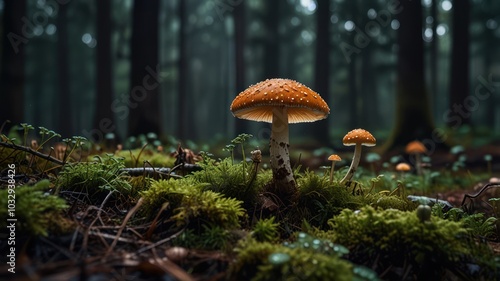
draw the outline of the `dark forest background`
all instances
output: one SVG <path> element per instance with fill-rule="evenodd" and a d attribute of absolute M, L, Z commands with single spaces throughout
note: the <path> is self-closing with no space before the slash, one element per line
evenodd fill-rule
<path fill-rule="evenodd" d="M 79 135 L 99 140 L 112 131 L 120 138 L 151 132 L 167 137 L 198 142 L 229 140 L 243 131 L 266 139 L 269 125 L 235 119 L 229 110 L 232 99 L 245 88 L 264 79 L 278 77 L 295 79 L 317 91 L 331 107 L 329 119 L 311 124 L 298 124 L 291 127 L 292 142 L 311 141 L 324 145 L 340 145 L 341 138 L 349 130 L 360 127 L 369 130 L 388 147 L 402 145 L 414 139 L 453 142 L 476 146 L 498 140 L 500 136 L 500 0 L 438 0 L 408 1 L 316 0 L 135 0 L 5 0 L 0 2 L 1 48 L 0 121 L 11 120 L 4 130 L 13 124 L 24 122 L 49 128 L 65 136 Z"/>

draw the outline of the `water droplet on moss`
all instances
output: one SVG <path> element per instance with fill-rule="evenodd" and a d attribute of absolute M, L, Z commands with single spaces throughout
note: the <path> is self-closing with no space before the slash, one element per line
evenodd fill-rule
<path fill-rule="evenodd" d="M 282 253 L 272 253 L 268 258 L 269 262 L 274 265 L 280 265 L 285 263 L 289 261 L 290 260 L 290 256 L 288 254 Z"/>

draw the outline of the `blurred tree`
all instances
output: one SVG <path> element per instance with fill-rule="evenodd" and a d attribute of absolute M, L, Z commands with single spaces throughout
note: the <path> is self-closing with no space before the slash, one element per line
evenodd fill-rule
<path fill-rule="evenodd" d="M 454 129 L 458 128 L 463 124 L 470 124 L 470 120 L 471 113 L 469 109 L 468 104 L 464 104 L 469 93 L 470 89 L 469 64 L 469 47 L 470 5 L 469 0 L 453 1 L 452 22 L 453 29 L 452 38 L 451 63 L 451 76 L 449 98 L 450 96 L 449 107 L 452 113 L 447 116 L 447 122 L 450 127 Z"/>
<path fill-rule="evenodd" d="M 68 41 L 68 22 L 67 13 L 69 5 L 60 5 L 58 11 L 56 24 L 57 28 L 57 86 L 57 93 L 58 117 L 56 121 L 57 126 L 56 127 L 57 132 L 64 136 L 69 136 L 74 135 L 74 128 L 72 128 L 72 111 L 71 103 L 69 62 L 68 58 L 69 54 Z"/>
<path fill-rule="evenodd" d="M 330 86 L 329 80 L 330 76 L 330 61 L 329 56 L 331 47 L 330 44 L 330 0 L 317 0 L 316 19 L 316 43 L 314 83 L 314 90 L 320 94 L 327 104 L 329 104 Z M 325 119 L 320 121 L 315 122 L 312 126 L 316 138 L 322 141 L 324 145 L 330 144 L 328 123 Z"/>
<path fill-rule="evenodd" d="M 4 1 L 3 20 L 2 49 L 1 84 L 2 89 L 0 93 L 0 127 L 6 119 L 12 121 L 4 129 L 3 133 L 10 127 L 24 121 L 24 86 L 25 80 L 24 76 L 25 54 L 25 45 L 28 41 L 23 32 L 23 23 L 22 19 L 25 17 L 27 5 L 25 0 L 20 0 L 16 1 Z"/>
<path fill-rule="evenodd" d="M 187 4 L 185 0 L 180 0 L 178 3 L 178 12 L 180 31 L 179 29 L 178 48 L 179 52 L 178 67 L 178 92 L 177 99 L 178 103 L 177 110 L 178 114 L 177 127 L 177 137 L 184 140 L 187 136 L 188 120 L 189 117 L 187 108 L 188 92 L 187 84 L 188 78 L 188 60 L 186 52 L 187 40 L 186 36 L 187 30 L 187 11 L 186 6 Z"/>
<path fill-rule="evenodd" d="M 276 78 L 280 78 L 279 50 L 281 37 L 279 32 L 280 12 L 280 8 L 282 1 L 265 1 L 264 21 L 265 29 L 265 51 L 263 64 L 264 68 L 264 79 Z"/>
<path fill-rule="evenodd" d="M 107 123 L 115 124 L 114 114 L 111 108 L 113 97 L 113 83 L 112 70 L 111 47 L 111 0 L 96 0 L 97 12 L 97 32 L 96 37 L 97 41 L 96 52 L 96 80 L 97 84 L 96 88 L 95 113 L 93 124 L 94 128 L 98 128 L 104 131 L 101 133 L 106 133 L 114 131 L 115 125 L 108 126 Z"/>
<path fill-rule="evenodd" d="M 144 133 L 153 132 L 159 133 L 160 128 L 159 107 L 159 88 L 161 80 L 159 71 L 158 48 L 158 30 L 159 0 L 143 1 L 135 0 L 133 6 L 133 14 L 131 46 L 131 64 L 130 95 L 128 99 L 130 111 L 128 123 L 129 125 L 129 135 L 136 135 Z"/>
<path fill-rule="evenodd" d="M 357 128 L 359 125 L 359 112 L 358 108 L 359 100 L 359 91 L 358 87 L 359 83 L 359 75 L 357 75 L 358 54 L 351 54 L 348 61 L 348 71 L 349 111 L 349 128 Z M 360 17 L 357 1 L 350 1 L 346 8 L 350 12 L 352 16 L 351 21 L 359 23 Z M 364 39 L 360 39 L 362 35 L 354 31 L 349 31 L 350 42 L 356 42 L 355 45 L 361 48 L 366 47 L 365 43 L 361 44 L 361 42 L 368 42 Z M 358 29 L 359 29 L 358 25 L 353 27 Z"/>
<path fill-rule="evenodd" d="M 433 0 L 431 4 L 431 9 L 430 16 L 432 19 L 432 40 L 430 43 L 430 84 L 431 92 L 434 96 L 438 94 L 438 84 L 439 74 L 437 70 L 438 64 L 438 40 L 437 29 L 438 21 L 437 8 L 438 4 L 436 0 Z"/>
<path fill-rule="evenodd" d="M 397 15 L 400 25 L 398 32 L 398 46 L 399 50 L 398 55 L 396 105 L 396 111 L 395 122 L 390 136 L 382 149 L 398 148 L 405 145 L 409 142 L 416 139 L 429 139 L 432 137 L 433 127 L 427 92 L 425 88 L 424 77 L 424 55 L 422 33 L 422 5 L 420 1 L 405 0 L 401 2 L 401 11 Z"/>
<path fill-rule="evenodd" d="M 246 10 L 245 6 L 246 4 L 244 0 L 240 4 L 235 6 L 233 11 L 234 23 L 235 62 L 235 81 L 236 95 L 245 90 L 247 86 L 245 79 L 245 62 L 244 53 L 246 41 L 246 26 L 245 22 L 246 18 L 245 14 Z M 238 133 L 246 132 L 248 127 L 246 120 L 236 119 L 235 126 Z"/>

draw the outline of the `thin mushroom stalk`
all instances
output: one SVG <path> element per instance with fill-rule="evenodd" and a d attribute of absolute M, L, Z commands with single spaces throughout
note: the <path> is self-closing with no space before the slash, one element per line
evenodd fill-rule
<path fill-rule="evenodd" d="M 331 184 L 333 181 L 333 176 L 335 164 L 335 162 L 332 162 L 331 166 L 330 177 L 329 179 Z"/>
<path fill-rule="evenodd" d="M 346 183 L 346 182 L 351 180 L 356 170 L 360 160 L 361 156 L 361 151 L 362 147 L 361 143 L 357 143 L 355 146 L 355 149 L 353 158 L 350 166 L 349 169 L 344 177 L 340 182 L 342 184 Z"/>
<path fill-rule="evenodd" d="M 339 183 L 344 184 L 352 178 L 358 166 L 360 160 L 361 154 L 361 145 L 370 146 L 374 146 L 376 143 L 376 139 L 367 131 L 363 129 L 354 129 L 346 134 L 343 139 L 343 144 L 347 146 L 355 145 L 354 155 L 351 164 L 347 173 L 344 177 Z"/>
<path fill-rule="evenodd" d="M 291 187 L 295 186 L 295 181 L 291 167 L 289 155 L 289 129 L 287 107 L 278 107 L 273 109 L 273 115 L 270 142 L 270 162 L 273 174 L 273 177 L 277 184 Z"/>

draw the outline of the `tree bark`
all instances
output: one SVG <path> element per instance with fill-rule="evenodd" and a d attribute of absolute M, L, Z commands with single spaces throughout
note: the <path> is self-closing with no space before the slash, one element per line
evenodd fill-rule
<path fill-rule="evenodd" d="M 280 36 L 278 31 L 279 21 L 280 5 L 281 1 L 266 1 L 265 16 L 264 20 L 266 36 L 265 44 L 264 65 L 264 73 L 265 79 L 280 78 L 279 65 L 279 48 Z"/>
<path fill-rule="evenodd" d="M 464 124 L 470 124 L 470 117 L 472 113 L 467 108 L 467 104 L 464 103 L 470 91 L 469 72 L 469 43 L 470 5 L 469 0 L 462 0 L 460 1 L 454 1 L 452 20 L 453 27 L 452 40 L 451 69 L 450 92 L 449 94 L 450 100 L 449 108 L 458 111 L 458 108 L 462 108 L 463 113 L 459 113 L 456 115 L 450 115 L 447 121 L 449 126 L 454 129 L 459 127 Z M 458 116 L 459 118 L 454 118 Z"/>
<path fill-rule="evenodd" d="M 58 109 L 58 117 L 57 124 L 59 124 L 57 131 L 63 136 L 70 136 L 74 135 L 73 126 L 72 108 L 70 86 L 69 63 L 68 33 L 67 24 L 68 26 L 67 13 L 68 5 L 60 5 L 59 8 L 57 20 L 57 32 L 58 36 L 57 41 L 57 67 L 58 93 L 57 91 L 59 108 Z"/>
<path fill-rule="evenodd" d="M 97 28 L 96 69 L 97 81 L 95 107 L 94 128 L 99 129 L 103 128 L 102 124 L 111 122 L 113 126 L 106 126 L 106 130 L 110 130 L 101 133 L 105 134 L 114 131 L 115 127 L 115 121 L 114 114 L 111 109 L 111 106 L 113 98 L 113 83 L 112 70 L 111 47 L 111 0 L 96 0 L 97 12 Z"/>
<path fill-rule="evenodd" d="M 0 126 L 8 119 L 12 122 L 6 125 L 1 133 L 5 133 L 12 126 L 23 122 L 24 118 L 24 84 L 25 76 L 24 72 L 25 52 L 25 45 L 28 39 L 23 36 L 22 29 L 23 23 L 21 19 L 26 15 L 26 0 L 20 0 L 18 1 L 5 1 L 3 15 L 3 33 L 1 78 L 2 89 L 0 93 Z"/>
<path fill-rule="evenodd" d="M 384 145 L 383 149 L 398 148 L 405 145 L 409 142 L 416 139 L 432 139 L 433 126 L 427 92 L 425 88 L 424 75 L 424 58 L 422 32 L 422 6 L 420 1 L 414 1 L 406 0 L 401 2 L 402 6 L 401 12 L 396 16 L 400 23 L 400 27 L 398 31 L 398 43 L 399 47 L 398 60 L 398 74 L 397 83 L 395 123 L 392 130 L 392 134 Z"/>
<path fill-rule="evenodd" d="M 178 104 L 177 108 L 178 114 L 178 118 L 177 137 L 180 139 L 185 139 L 187 136 L 188 121 L 187 108 L 187 101 L 188 97 L 187 88 L 188 66 L 186 45 L 186 32 L 187 18 L 186 1 L 179 1 L 178 5 L 179 11 L 178 10 L 180 28 L 179 33 L 179 53 L 178 70 L 179 74 L 178 85 L 178 94 L 177 98 Z"/>
<path fill-rule="evenodd" d="M 245 90 L 247 86 L 245 80 L 245 69 L 244 48 L 246 41 L 245 10 L 245 3 L 244 1 L 238 5 L 234 9 L 233 14 L 234 18 L 235 38 L 234 36 L 235 44 L 235 70 L 236 74 L 235 81 L 236 95 Z M 237 118 L 235 122 L 235 126 L 236 132 L 243 133 L 248 129 L 248 121 Z"/>
<path fill-rule="evenodd" d="M 330 98 L 329 99 L 330 89 L 329 79 L 330 73 L 330 62 L 329 58 L 330 50 L 330 9 L 329 0 L 317 0 L 316 21 L 316 44 L 314 86 L 314 90 L 320 94 L 327 104 L 329 104 Z M 330 145 L 328 120 L 321 120 L 314 123 L 313 128 L 314 135 L 316 139 L 320 140 L 323 145 Z"/>
<path fill-rule="evenodd" d="M 158 49 L 158 31 L 159 9 L 159 0 L 155 0 L 145 1 L 135 0 L 133 7 L 133 17 L 131 47 L 131 65 L 130 94 L 129 99 L 130 105 L 130 114 L 128 122 L 130 135 L 135 135 L 153 132 L 160 133 L 159 96 L 159 88 L 161 81 L 159 70 Z"/>

